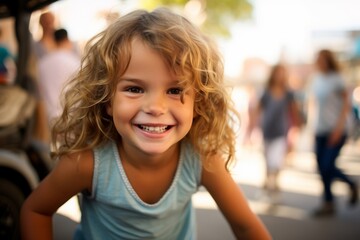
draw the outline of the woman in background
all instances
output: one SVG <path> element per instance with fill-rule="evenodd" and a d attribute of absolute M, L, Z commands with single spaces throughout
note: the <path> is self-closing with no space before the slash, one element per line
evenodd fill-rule
<path fill-rule="evenodd" d="M 337 178 L 347 183 L 350 189 L 349 205 L 355 205 L 358 200 L 358 192 L 356 183 L 336 167 L 336 160 L 339 155 L 340 151 L 346 140 L 347 123 L 347 119 L 349 115 L 350 105 L 343 78 L 340 74 L 339 66 L 333 54 L 330 50 L 325 49 L 318 52 L 317 58 L 315 64 L 318 73 L 314 76 L 311 87 L 312 99 L 314 104 L 315 136 L 315 151 L 318 168 L 321 178 L 324 190 L 323 197 L 323 203 L 314 213 L 315 216 L 331 215 L 335 212 L 334 197 L 331 188 L 332 181 Z"/>

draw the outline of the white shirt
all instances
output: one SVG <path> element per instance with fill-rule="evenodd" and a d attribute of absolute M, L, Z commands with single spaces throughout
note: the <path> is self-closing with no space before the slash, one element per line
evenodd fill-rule
<path fill-rule="evenodd" d="M 80 61 L 79 57 L 72 52 L 67 50 L 58 50 L 51 52 L 41 58 L 38 64 L 40 92 L 45 102 L 48 114 L 49 121 L 51 121 L 54 117 L 58 117 L 61 113 L 62 109 L 60 103 L 60 96 L 61 92 L 64 87 L 65 83 L 76 73 L 80 66 Z"/>
<path fill-rule="evenodd" d="M 314 78 L 312 86 L 312 91 L 315 97 L 317 105 L 317 109 L 315 117 L 315 130 L 317 134 L 322 134 L 331 132 L 337 124 L 338 119 L 341 114 L 342 109 L 343 105 L 343 100 L 341 92 L 346 90 L 344 82 L 340 74 L 334 73 L 327 74 L 317 74 Z"/>

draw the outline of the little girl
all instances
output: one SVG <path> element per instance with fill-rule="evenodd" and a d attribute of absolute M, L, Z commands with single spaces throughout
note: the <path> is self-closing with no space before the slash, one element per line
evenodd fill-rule
<path fill-rule="evenodd" d="M 55 156 L 59 158 L 55 168 L 26 201 L 21 212 L 23 239 L 52 239 L 52 216 L 61 205 L 74 195 L 82 193 L 82 217 L 74 239 L 196 239 L 196 227 L 191 198 L 201 184 L 205 187 L 217 203 L 238 239 L 270 239 L 269 234 L 257 217 L 252 212 L 239 188 L 227 170 L 228 165 L 234 154 L 234 134 L 231 127 L 233 113 L 228 94 L 224 88 L 222 63 L 214 47 L 206 37 L 186 19 L 163 8 L 149 12 L 138 10 L 124 16 L 90 41 L 87 46 L 81 69 L 70 84 L 64 98 L 64 111 L 54 126 L 52 133 Z"/>

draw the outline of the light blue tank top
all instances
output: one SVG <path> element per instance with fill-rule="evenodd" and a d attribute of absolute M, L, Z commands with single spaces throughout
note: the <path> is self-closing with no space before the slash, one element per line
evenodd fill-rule
<path fill-rule="evenodd" d="M 195 215 L 191 200 L 192 195 L 197 191 L 200 184 L 201 174 L 201 162 L 198 154 L 194 152 L 193 148 L 190 144 L 183 142 L 181 145 L 181 151 L 178 166 L 172 183 L 168 190 L 158 202 L 154 204 L 149 204 L 142 201 L 138 196 L 132 187 L 126 175 L 120 160 L 116 144 L 112 141 L 107 144 L 94 150 L 94 164 L 93 187 L 91 196 L 84 196 L 82 204 L 82 214 L 80 226 L 73 239 L 99 240 L 106 239 L 164 239 L 168 240 L 179 239 L 183 240 L 192 239 L 196 239 L 196 228 Z"/>

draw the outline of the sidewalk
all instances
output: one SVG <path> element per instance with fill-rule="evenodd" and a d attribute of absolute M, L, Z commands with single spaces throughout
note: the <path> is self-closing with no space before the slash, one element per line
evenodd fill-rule
<path fill-rule="evenodd" d="M 353 208 L 347 207 L 347 200 L 348 190 L 346 185 L 340 182 L 334 183 L 333 188 L 337 198 L 338 211 L 334 217 L 315 219 L 310 216 L 311 211 L 319 205 L 322 188 L 316 169 L 314 157 L 311 152 L 302 151 L 291 154 L 288 162 L 280 177 L 280 185 L 282 192 L 277 205 L 272 205 L 267 199 L 259 197 L 261 192 L 260 187 L 262 183 L 264 171 L 263 159 L 259 149 L 243 148 L 238 150 L 237 163 L 232 174 L 247 198 L 253 211 L 257 213 L 269 230 L 275 240 L 295 240 L 299 239 L 314 240 L 355 240 L 360 239 L 360 204 Z M 210 196 L 203 188 L 198 193 L 194 195 L 193 199 L 197 214 L 198 234 L 198 240 L 214 240 L 223 239 L 228 240 L 235 239 L 229 227 Z M 73 199 L 62 207 L 54 218 L 56 239 L 70 239 L 80 216 L 76 204 L 76 200 Z M 353 177 L 360 183 L 360 144 L 347 144 L 343 149 L 338 164 L 345 172 Z"/>
<path fill-rule="evenodd" d="M 313 154 L 309 152 L 300 152 L 292 154 L 287 165 L 281 174 L 280 179 L 280 186 L 283 190 L 277 205 L 272 205 L 267 198 L 259 197 L 261 192 L 260 187 L 262 183 L 263 175 L 263 160 L 260 151 L 255 149 L 242 149 L 238 157 L 239 161 L 233 173 L 234 177 L 249 201 L 252 208 L 262 220 L 269 230 L 274 239 L 279 240 L 295 240 L 299 239 L 314 240 L 355 240 L 360 239 L 360 204 L 353 208 L 347 207 L 348 190 L 347 186 L 340 182 L 334 182 L 333 189 L 337 197 L 337 214 L 332 217 L 315 219 L 311 215 L 312 210 L 320 204 L 320 199 L 322 188 L 320 180 L 316 171 L 315 160 Z M 235 239 L 221 214 L 217 210 L 198 206 L 197 210 L 198 218 L 199 239 Z M 343 147 L 342 153 L 338 162 L 338 166 L 360 183 L 360 148 L 359 144 L 349 144 Z M 200 196 L 195 195 L 195 200 Z"/>

